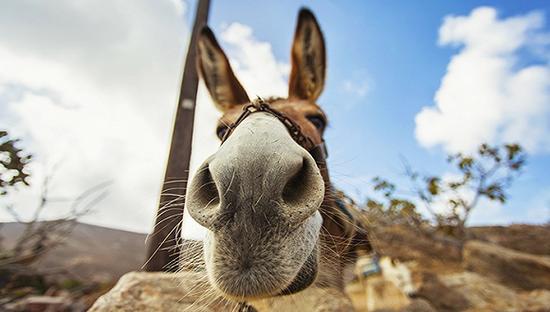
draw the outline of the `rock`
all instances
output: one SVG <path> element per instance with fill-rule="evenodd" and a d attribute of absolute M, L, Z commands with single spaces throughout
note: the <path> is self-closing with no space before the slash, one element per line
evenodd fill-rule
<path fill-rule="evenodd" d="M 362 282 L 358 278 L 352 282 L 347 284 L 345 289 L 346 293 L 352 302 L 356 312 L 368 312 L 367 305 L 366 294 L 364 286 Z"/>
<path fill-rule="evenodd" d="M 522 252 L 532 254 L 550 256 L 550 240 L 547 238 L 550 237 L 550 223 L 542 225 L 514 224 L 507 226 L 492 226 L 472 227 L 467 229 L 470 236 L 473 239 L 490 242 L 501 246 Z"/>
<path fill-rule="evenodd" d="M 13 311 L 38 312 L 46 311 L 51 312 L 66 312 L 71 311 L 71 302 L 70 298 L 63 297 L 43 296 L 30 296 L 18 301 L 7 309 Z"/>
<path fill-rule="evenodd" d="M 412 227 L 403 225 L 390 225 L 388 226 L 378 226 L 371 229 L 372 242 L 379 254 L 391 257 L 393 259 L 398 259 L 403 262 L 416 261 L 424 265 L 431 265 L 435 263 L 443 262 L 447 265 L 454 263 L 459 264 L 461 260 L 461 250 L 456 245 L 448 243 L 442 240 L 435 240 L 426 235 L 422 235 Z"/>
<path fill-rule="evenodd" d="M 204 272 L 160 273 L 132 272 L 123 276 L 111 291 L 98 299 L 89 311 L 94 312 L 130 312 L 153 311 L 239 311 L 236 303 L 221 299 L 209 286 L 205 279 Z M 276 301 L 262 300 L 248 303 L 259 311 L 311 311 L 352 312 L 353 308 L 350 301 L 343 293 L 333 289 L 309 288 L 295 295 L 277 297 Z"/>
<path fill-rule="evenodd" d="M 252 306 L 259 312 L 273 312 L 304 311 L 313 312 L 353 312 L 354 310 L 352 303 L 345 294 L 335 289 L 329 288 L 316 288 L 310 287 L 296 294 L 278 297 L 275 299 L 260 300 L 256 302 L 251 302 Z"/>
<path fill-rule="evenodd" d="M 519 295 L 521 301 L 525 303 L 528 311 L 539 311 L 541 312 L 546 311 L 550 311 L 550 290 L 535 290 L 530 292 L 526 292 Z"/>
<path fill-rule="evenodd" d="M 550 291 L 546 290 L 540 290 L 529 292 L 517 292 L 503 285 L 497 283 L 487 278 L 471 272 L 460 272 L 439 277 L 445 287 L 453 292 L 458 293 L 462 296 L 469 302 L 470 308 L 465 311 L 550 311 Z"/>
<path fill-rule="evenodd" d="M 550 257 L 527 254 L 492 244 L 479 241 L 470 241 L 465 244 L 463 262 L 465 269 L 469 270 L 490 278 L 509 287 L 526 290 L 543 289 L 550 289 Z"/>
<path fill-rule="evenodd" d="M 381 275 L 373 276 L 366 279 L 367 307 L 369 311 L 393 311 L 400 310 L 406 307 L 411 303 L 409 297 L 400 290 L 393 282 L 388 280 Z"/>
<path fill-rule="evenodd" d="M 406 307 L 400 310 L 400 312 L 437 312 L 437 310 L 427 301 L 423 299 L 412 299 L 410 304 Z"/>
<path fill-rule="evenodd" d="M 219 298 L 208 285 L 203 273 L 194 273 L 190 272 L 180 273 L 163 273 L 131 272 L 122 277 L 112 290 L 98 299 L 89 311 L 94 312 L 113 312 L 118 311 L 122 312 L 155 311 L 217 311 L 234 309 L 235 305 Z"/>
<path fill-rule="evenodd" d="M 358 289 L 351 294 L 351 297 L 354 302 L 354 307 L 356 312 L 365 312 L 369 311 L 378 312 L 436 312 L 437 310 L 426 300 L 418 298 L 410 298 L 403 293 L 393 282 L 384 279 L 380 276 L 376 277 L 369 277 L 362 288 L 363 293 L 360 297 Z M 348 294 L 351 290 L 348 286 Z M 356 287 L 359 285 L 353 285 Z"/>
<path fill-rule="evenodd" d="M 411 273 L 407 266 L 397 260 L 386 257 L 380 258 L 366 255 L 361 257 L 357 260 L 355 272 L 359 280 L 353 287 L 347 287 L 347 290 L 356 308 L 358 308 L 363 311 L 399 311 L 411 304 L 408 294 L 414 289 L 411 280 Z"/>
<path fill-rule="evenodd" d="M 464 296 L 464 295 L 446 286 L 439 278 L 436 274 L 425 272 L 416 272 L 414 278 L 416 281 L 416 290 L 412 297 L 418 299 L 422 299 L 426 300 L 438 311 L 463 311 L 470 307 L 470 303 Z"/>

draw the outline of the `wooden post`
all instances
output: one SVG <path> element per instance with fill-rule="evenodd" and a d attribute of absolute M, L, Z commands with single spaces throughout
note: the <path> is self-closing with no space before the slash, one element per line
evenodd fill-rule
<path fill-rule="evenodd" d="M 179 253 L 176 246 L 181 230 L 181 222 L 183 217 L 185 198 L 192 147 L 193 130 L 196 98 L 198 82 L 198 76 L 196 66 L 196 44 L 198 36 L 202 28 L 207 23 L 210 0 L 198 0 L 195 20 L 187 53 L 174 125 L 168 161 L 153 233 L 149 236 L 147 250 L 147 259 L 143 269 L 147 271 L 175 271 L 178 266 Z"/>

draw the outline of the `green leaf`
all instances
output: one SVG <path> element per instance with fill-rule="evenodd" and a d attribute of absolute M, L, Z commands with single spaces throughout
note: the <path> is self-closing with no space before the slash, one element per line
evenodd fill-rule
<path fill-rule="evenodd" d="M 430 177 L 428 178 L 427 179 L 427 188 L 429 193 L 434 196 L 438 195 L 440 191 L 440 178 L 438 177 Z"/>

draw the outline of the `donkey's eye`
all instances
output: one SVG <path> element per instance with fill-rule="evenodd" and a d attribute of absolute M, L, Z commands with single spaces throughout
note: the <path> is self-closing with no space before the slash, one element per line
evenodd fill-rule
<path fill-rule="evenodd" d="M 228 127 L 224 126 L 220 126 L 216 129 L 216 133 L 218 137 L 220 140 L 224 137 L 228 130 Z"/>
<path fill-rule="evenodd" d="M 311 116 L 307 116 L 307 118 L 318 130 L 323 131 L 326 125 L 326 122 L 323 117 L 317 115 L 313 115 Z"/>

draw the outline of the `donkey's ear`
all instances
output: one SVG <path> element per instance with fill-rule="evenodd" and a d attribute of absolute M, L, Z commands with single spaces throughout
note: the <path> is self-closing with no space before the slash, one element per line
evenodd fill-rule
<path fill-rule="evenodd" d="M 312 12 L 308 9 L 302 8 L 299 13 L 293 44 L 291 52 L 292 68 L 289 81 L 289 98 L 296 98 L 314 101 L 319 97 L 324 87 L 325 77 L 326 59 L 324 38 L 319 25 Z"/>
<path fill-rule="evenodd" d="M 222 112 L 234 106 L 250 102 L 246 92 L 234 74 L 227 58 L 217 41 L 213 33 L 210 28 L 204 27 L 201 32 L 198 42 L 197 54 L 198 64 L 198 69 L 207 87 L 212 98 L 216 105 Z"/>

